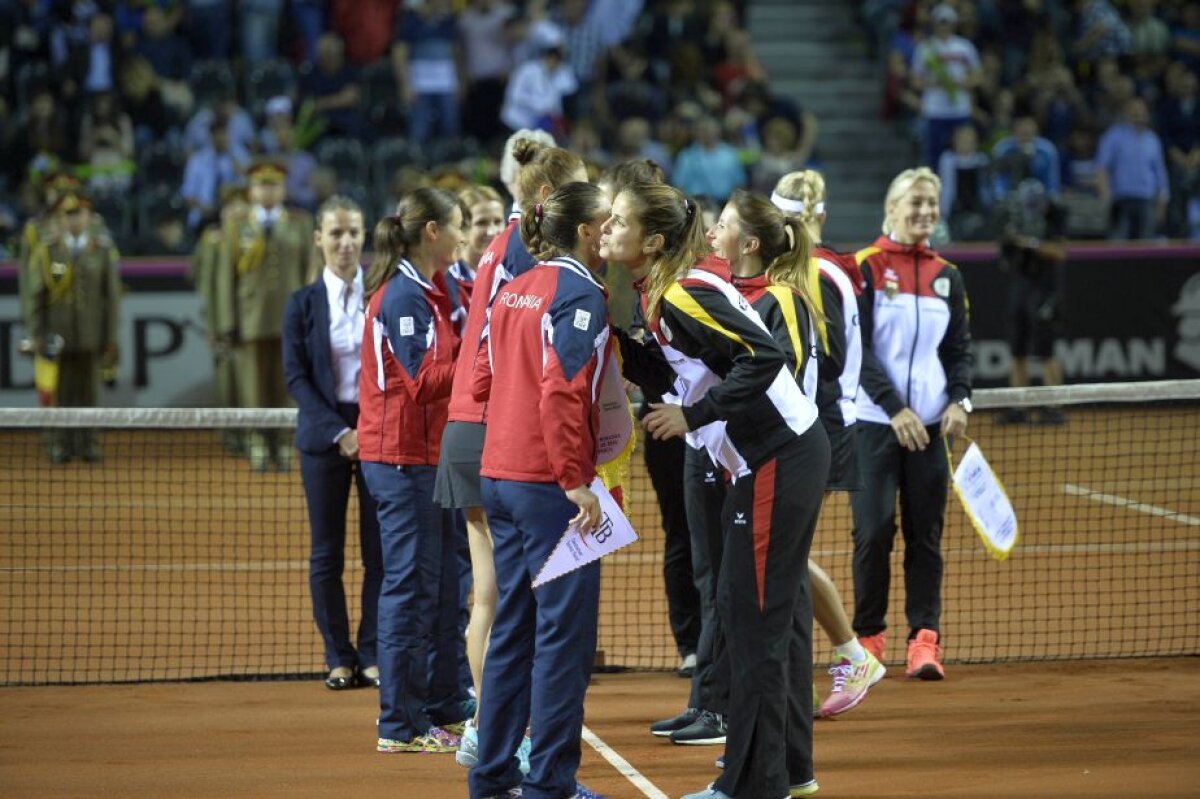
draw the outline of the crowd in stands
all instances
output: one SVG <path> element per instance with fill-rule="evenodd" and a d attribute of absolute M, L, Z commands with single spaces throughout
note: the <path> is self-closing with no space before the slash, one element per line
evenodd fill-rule
<path fill-rule="evenodd" d="M 382 213 L 420 183 L 495 182 L 499 144 L 514 128 L 543 128 L 584 156 L 595 169 L 635 156 L 651 156 L 687 191 L 722 203 L 738 185 L 772 186 L 776 178 L 811 161 L 816 120 L 771 91 L 742 24 L 746 3 L 727 0 L 409 0 L 0 0 L 0 145 L 8 156 L 0 170 L 0 245 L 15 236 L 24 219 L 40 211 L 39 186 L 46 176 L 68 169 L 81 178 L 125 254 L 187 253 L 202 225 L 215 218 L 222 186 L 242 181 L 250 162 L 271 156 L 288 167 L 288 200 L 311 210 L 332 193 L 346 194 Z"/>
<path fill-rule="evenodd" d="M 988 239 L 1002 234 L 991 226 L 997 205 L 1005 202 L 1019 181 L 1033 178 L 1066 205 L 1072 234 L 1122 238 L 1200 238 L 1200 112 L 1197 101 L 1197 71 L 1200 66 L 1200 1 L 1183 0 L 863 0 L 858 12 L 886 66 L 884 116 L 911 124 L 925 163 L 939 172 L 943 181 L 942 212 L 955 239 Z"/>

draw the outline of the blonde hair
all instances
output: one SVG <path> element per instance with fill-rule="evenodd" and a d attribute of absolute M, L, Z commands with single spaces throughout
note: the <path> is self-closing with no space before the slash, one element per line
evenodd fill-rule
<path fill-rule="evenodd" d="M 644 238 L 662 234 L 664 246 L 652 259 L 646 281 L 647 306 L 646 317 L 650 321 L 657 317 L 660 302 L 667 289 L 710 250 L 705 239 L 703 217 L 696 201 L 689 198 L 677 188 L 666 184 L 641 184 L 629 187 L 620 194 L 630 199 L 633 217 L 642 226 Z"/>
<path fill-rule="evenodd" d="M 821 242 L 821 235 L 823 207 L 818 212 L 818 204 L 825 202 L 826 192 L 826 184 L 822 175 L 814 170 L 803 170 L 783 175 L 776 184 L 773 194 L 785 199 L 803 203 L 803 210 L 795 214 L 785 210 L 784 213 L 801 223 L 813 242 Z"/>
<path fill-rule="evenodd" d="M 553 189 L 573 180 L 578 172 L 585 171 L 584 161 L 577 155 L 567 150 L 522 138 L 514 144 L 512 154 L 519 167 L 515 177 L 516 199 L 525 213 L 538 199 L 538 193 L 542 186 L 548 186 Z"/>
<path fill-rule="evenodd" d="M 535 141 L 551 147 L 555 146 L 555 140 L 549 133 L 543 130 L 521 129 L 512 134 L 506 141 L 499 167 L 499 178 L 507 187 L 514 184 L 519 166 L 513 155 L 513 150 L 517 142 L 521 140 Z"/>
<path fill-rule="evenodd" d="M 469 208 L 485 202 L 495 202 L 500 204 L 503 209 L 504 203 L 502 197 L 492 186 L 473 184 L 464 187 L 458 190 L 458 195 L 464 204 Z"/>
<path fill-rule="evenodd" d="M 933 186 L 935 193 L 940 196 L 941 188 L 941 181 L 937 174 L 927 167 L 919 167 L 905 170 L 898 174 L 891 183 L 886 194 L 884 203 L 885 217 L 881 228 L 884 235 L 889 235 L 893 232 L 893 228 L 888 207 L 896 203 L 911 191 L 916 184 L 922 181 L 927 181 Z"/>

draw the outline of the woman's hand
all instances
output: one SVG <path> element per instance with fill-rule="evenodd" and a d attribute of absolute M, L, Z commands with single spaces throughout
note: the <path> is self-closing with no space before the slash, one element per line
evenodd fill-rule
<path fill-rule="evenodd" d="M 956 436 L 965 433 L 968 422 L 968 414 L 958 403 L 951 403 L 946 409 L 942 417 L 941 424 L 941 429 L 943 436 Z"/>
<path fill-rule="evenodd" d="M 642 421 L 643 428 L 657 440 L 665 440 L 671 438 L 684 436 L 690 430 L 681 406 L 663 403 L 650 403 L 651 410 Z"/>
<path fill-rule="evenodd" d="M 929 435 L 924 425 L 918 416 L 910 409 L 906 407 L 891 418 L 890 423 L 900 444 L 910 451 L 922 451 L 929 445 Z"/>
<path fill-rule="evenodd" d="M 350 460 L 358 460 L 359 449 L 357 431 L 352 429 L 340 438 L 338 439 L 337 444 L 341 455 Z"/>
<path fill-rule="evenodd" d="M 565 492 L 568 499 L 579 507 L 579 513 L 570 521 L 570 525 L 578 525 L 581 533 L 589 533 L 595 530 L 601 522 L 603 517 L 598 497 L 590 490 L 588 486 L 584 485 Z"/>

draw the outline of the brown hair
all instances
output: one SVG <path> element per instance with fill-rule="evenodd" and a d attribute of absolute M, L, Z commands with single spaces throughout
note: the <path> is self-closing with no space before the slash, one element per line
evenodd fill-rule
<path fill-rule="evenodd" d="M 466 220 L 467 212 L 459 198 L 452 192 L 442 189 L 426 187 L 414 191 L 399 202 L 393 215 L 382 218 L 376 226 L 373 235 L 373 255 L 370 269 L 365 280 L 365 297 L 367 301 L 395 275 L 397 262 L 402 257 L 407 257 L 421 240 L 423 230 L 430 221 L 442 225 L 448 224 L 455 207 L 461 208 Z"/>
<path fill-rule="evenodd" d="M 664 184 L 641 184 L 627 188 L 622 192 L 631 202 L 633 214 L 641 225 L 645 237 L 663 236 L 663 247 L 652 259 L 646 283 L 647 303 L 647 319 L 654 319 L 658 314 L 658 306 L 667 289 L 710 250 L 704 236 L 704 225 L 701 211 L 696 201 L 689 198 L 677 188 Z"/>
<path fill-rule="evenodd" d="M 603 190 L 594 184 L 582 182 L 571 182 L 557 188 L 543 201 L 535 205 L 522 215 L 520 226 L 521 239 L 531 254 L 539 261 L 572 253 L 578 243 L 578 226 L 589 222 L 608 205 L 607 197 Z"/>
<path fill-rule="evenodd" d="M 822 221 L 817 210 L 817 204 L 825 202 L 826 186 L 823 176 L 815 170 L 803 170 L 783 175 L 775 186 L 774 193 L 783 199 L 796 201 L 804 203 L 804 210 L 797 213 L 782 211 L 788 216 L 798 219 L 805 227 L 813 242 L 820 242 Z"/>
<path fill-rule="evenodd" d="M 552 188 L 556 188 L 572 180 L 578 172 L 585 170 L 584 162 L 579 156 L 565 149 L 550 146 L 528 139 L 520 139 L 513 146 L 513 156 L 519 166 L 516 178 L 516 186 L 518 195 L 515 199 L 524 211 L 526 205 L 536 202 L 538 192 L 541 186 L 548 185 Z"/>
<path fill-rule="evenodd" d="M 801 296 L 814 325 L 818 324 L 821 317 L 813 298 L 810 282 L 813 278 L 812 241 L 804 225 L 799 219 L 787 216 L 765 197 L 739 189 L 734 192 L 729 202 L 738 213 L 743 236 L 754 236 L 760 240 L 760 253 L 768 277 L 772 283 L 788 287 Z"/>
<path fill-rule="evenodd" d="M 362 209 L 354 199 L 344 195 L 332 195 L 320 204 L 316 212 L 314 222 L 318 231 L 322 228 L 324 218 L 327 214 L 339 211 L 346 211 L 363 215 Z"/>
<path fill-rule="evenodd" d="M 610 193 L 614 197 L 621 192 L 633 186 L 644 184 L 661 184 L 666 182 L 664 169 L 651 159 L 644 158 L 624 161 L 611 166 L 600 175 L 598 183 L 607 186 Z"/>

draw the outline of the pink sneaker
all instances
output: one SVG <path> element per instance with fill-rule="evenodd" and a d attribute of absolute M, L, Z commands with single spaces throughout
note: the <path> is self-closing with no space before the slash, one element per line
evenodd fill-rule
<path fill-rule="evenodd" d="M 868 650 L 866 660 L 856 665 L 846 658 L 842 658 L 838 664 L 829 670 L 833 678 L 832 693 L 820 707 L 819 716 L 826 718 L 846 712 L 854 708 L 864 700 L 870 688 L 884 677 L 887 668 Z"/>
<path fill-rule="evenodd" d="M 858 640 L 861 645 L 881 663 L 885 661 L 886 631 L 874 635 L 866 636 L 859 636 Z"/>

